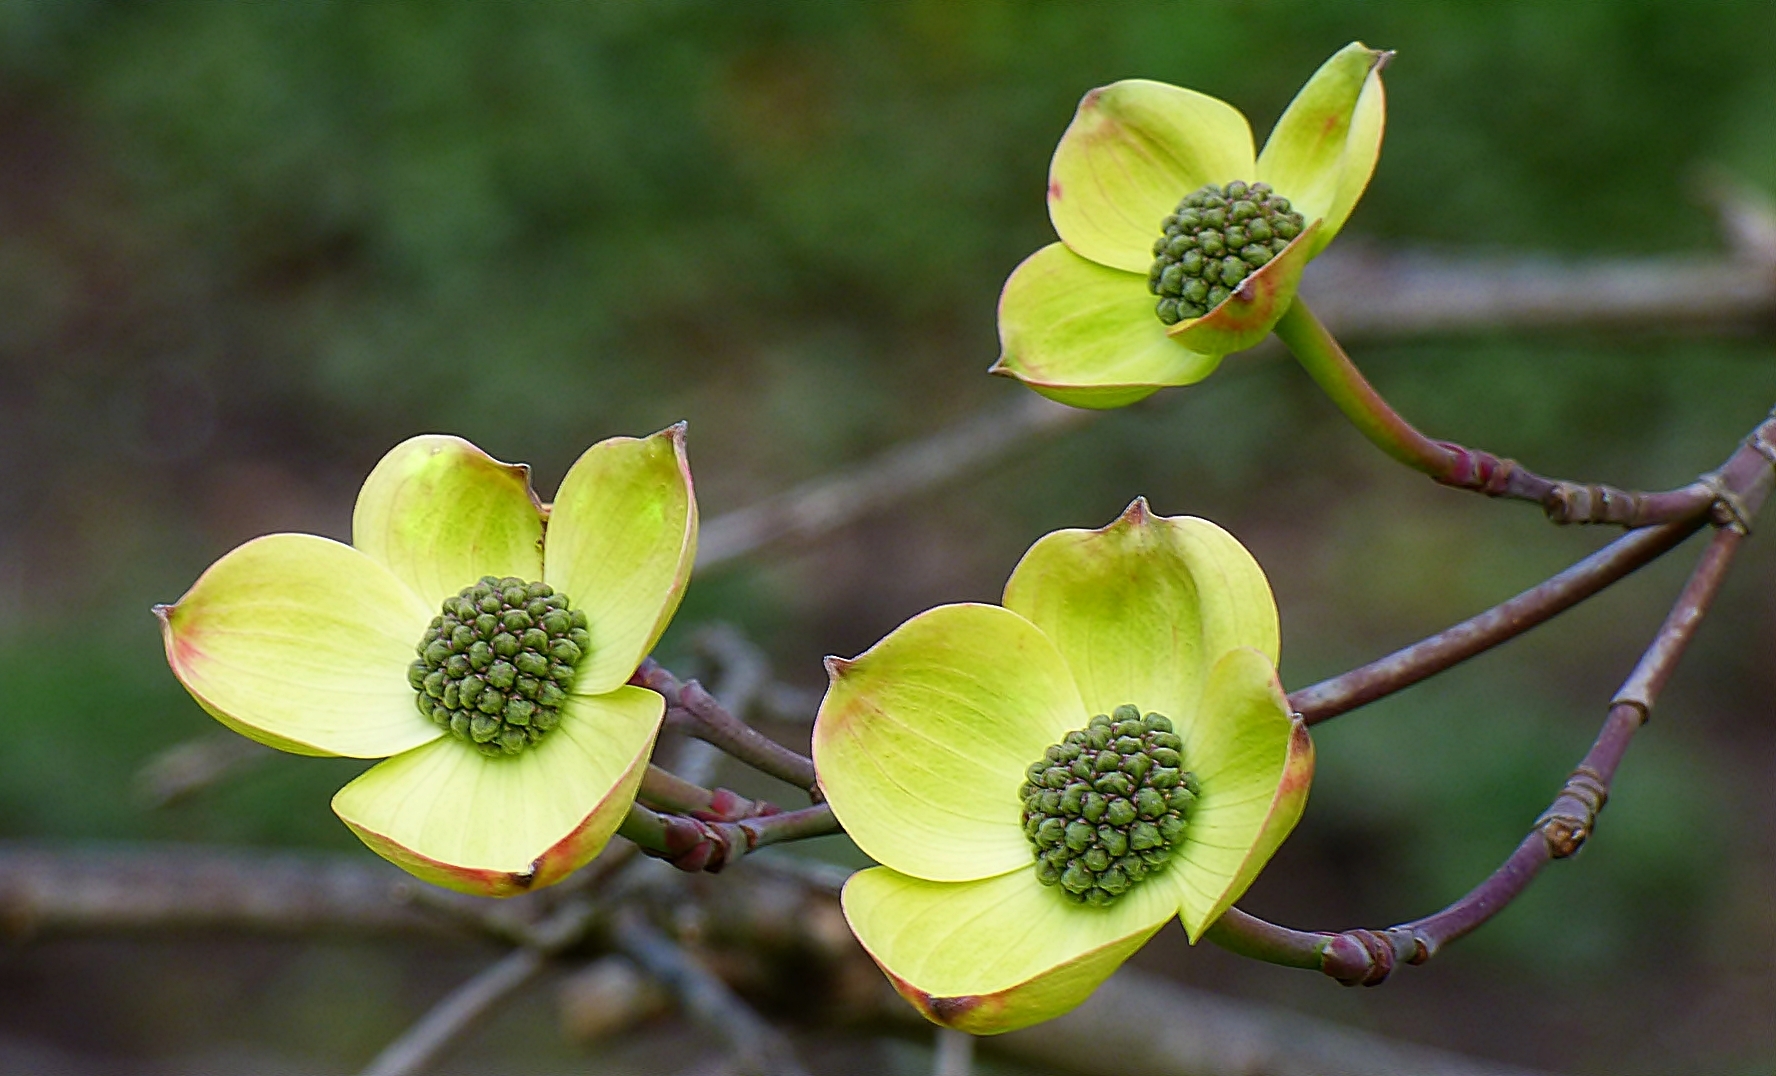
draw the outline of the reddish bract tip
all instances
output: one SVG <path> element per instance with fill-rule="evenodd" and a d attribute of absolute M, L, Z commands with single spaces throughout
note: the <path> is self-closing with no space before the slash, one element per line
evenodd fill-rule
<path fill-rule="evenodd" d="M 1144 496 L 1139 496 L 1132 501 L 1119 518 L 1119 522 L 1125 522 L 1139 526 L 1149 524 L 1155 518 Z"/>
<path fill-rule="evenodd" d="M 950 1025 L 972 1012 L 981 1005 L 984 999 L 977 995 L 968 995 L 948 997 L 932 997 L 927 994 L 924 1007 L 933 1020 L 946 1025 Z"/>
<path fill-rule="evenodd" d="M 1311 785 L 1315 767 L 1315 759 L 1311 737 L 1304 722 L 1297 717 L 1292 723 L 1290 742 L 1287 755 L 1288 762 L 1283 772 L 1278 791 L 1278 799 L 1288 797 Z"/>
<path fill-rule="evenodd" d="M 835 681 L 845 674 L 855 663 L 855 659 L 846 659 L 836 656 L 829 655 L 823 659 L 823 664 L 830 678 Z"/>

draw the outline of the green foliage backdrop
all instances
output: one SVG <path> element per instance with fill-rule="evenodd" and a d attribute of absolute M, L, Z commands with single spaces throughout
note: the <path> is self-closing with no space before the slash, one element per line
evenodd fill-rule
<path fill-rule="evenodd" d="M 1135 74 L 1196 87 L 1241 105 L 1262 132 L 1315 64 L 1353 36 L 1391 49 L 1389 133 L 1375 182 L 1342 241 L 1583 258 L 1697 253 L 1717 243 L 1696 175 L 1709 164 L 1776 191 L 1776 7 L 1765 3 L 1064 3 L 720 4 L 168 3 L 0 1 L 0 550 L 0 836 L 216 840 L 358 849 L 324 804 L 356 763 L 282 764 L 169 811 L 147 812 L 130 796 L 131 776 L 151 753 L 212 727 L 161 666 L 148 603 L 171 599 L 227 547 L 270 529 L 345 534 L 355 482 L 391 443 L 418 430 L 449 430 L 536 468 L 545 491 L 591 440 L 688 418 L 705 519 L 1021 391 L 988 377 L 998 285 L 1049 233 L 1041 196 L 1048 155 L 1084 89 Z M 1284 612 L 1284 677 L 1296 687 L 1497 601 L 1598 544 L 1598 534 L 1551 531 L 1530 509 L 1443 492 L 1382 462 L 1279 360 L 1234 360 L 1211 382 L 1109 419 L 829 544 L 694 582 L 680 625 L 725 617 L 768 646 L 785 678 L 817 686 L 820 653 L 853 653 L 926 604 L 993 596 L 1019 553 L 1044 528 L 1101 524 L 1138 492 L 1166 512 L 1211 515 L 1240 535 L 1271 571 Z M 1593 846 L 1440 966 L 1365 993 L 1170 943 L 1142 958 L 1198 982 L 1509 1060 L 1581 1071 L 1762 1071 L 1776 1062 L 1770 818 L 1772 553 L 1759 535 L 1622 781 Z M 1558 785 L 1681 575 L 1673 563 L 1454 675 L 1320 730 L 1321 774 L 1302 829 L 1248 899 L 1252 909 L 1304 926 L 1380 925 L 1455 897 L 1498 862 Z M 1722 458 L 1776 392 L 1769 337 L 1682 336 L 1656 328 L 1632 333 L 1481 334 L 1357 349 L 1356 359 L 1421 427 L 1565 474 L 1646 487 L 1679 483 Z M 225 1024 L 169 1029 L 106 994 L 104 1048 L 124 1057 L 181 1057 Z M 392 997 L 400 986 L 375 960 L 319 950 L 282 970 L 270 994 L 325 1011 L 328 959 Z M 278 1046 L 345 1066 L 379 1035 L 349 1027 Z M 1554 989 L 1591 983 L 1577 1010 L 1546 1011 Z M 0 1028 L 25 1029 L 38 1003 L 18 1002 Z"/>

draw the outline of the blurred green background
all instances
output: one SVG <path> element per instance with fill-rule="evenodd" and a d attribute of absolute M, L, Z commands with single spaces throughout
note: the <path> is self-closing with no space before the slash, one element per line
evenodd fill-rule
<path fill-rule="evenodd" d="M 994 301 L 1008 271 L 1052 235 L 1041 200 L 1048 156 L 1086 88 L 1129 75 L 1183 83 L 1238 103 L 1261 135 L 1318 62 L 1351 38 L 1395 49 L 1383 160 L 1343 242 L 1573 258 L 1704 253 L 1720 246 L 1696 177 L 1709 164 L 1776 191 L 1776 6 L 1768 3 L 954 3 L 162 3 L 2 0 L 0 16 L 0 837 L 64 840 L 168 839 L 318 847 L 366 855 L 325 804 L 361 763 L 280 758 L 176 808 L 148 811 L 130 791 L 147 757 L 213 727 L 165 670 L 149 604 L 172 599 L 233 544 L 276 529 L 346 536 L 355 486 L 385 449 L 416 431 L 460 432 L 502 458 L 531 461 L 544 494 L 591 441 L 686 419 L 705 519 L 1015 396 L 1018 386 L 982 375 L 996 353 Z M 791 682 L 818 687 L 821 654 L 858 652 L 910 614 L 942 600 L 992 600 L 1021 551 L 1048 528 L 1102 525 L 1136 494 L 1233 529 L 1270 571 L 1284 614 L 1284 679 L 1292 688 L 1370 658 L 1504 598 L 1602 543 L 1606 534 L 1549 528 L 1535 509 L 1444 491 L 1381 460 L 1284 359 L 1231 360 L 1208 382 L 1118 414 L 818 545 L 698 577 L 665 652 L 713 618 L 741 625 Z M 1631 753 L 1597 839 L 1479 935 L 1373 992 L 1189 948 L 1169 934 L 1138 961 L 1191 982 L 1482 1056 L 1579 1073 L 1766 1072 L 1776 1066 L 1776 837 L 1772 550 L 1753 540 L 1655 720 Z M 1454 899 L 1506 856 L 1568 772 L 1681 579 L 1694 545 L 1560 621 L 1443 678 L 1318 729 L 1320 773 L 1304 824 L 1243 905 L 1301 927 L 1384 926 Z M 1760 333 L 1482 332 L 1357 349 L 1366 372 L 1421 427 L 1565 475 L 1646 488 L 1678 484 L 1719 462 L 1776 397 L 1769 327 Z M 192 941 L 8 947 L 0 956 L 0 1039 L 45 1043 L 102 1071 L 248 1070 L 333 1071 L 360 1065 L 440 989 L 389 952 L 335 944 L 218 950 Z"/>

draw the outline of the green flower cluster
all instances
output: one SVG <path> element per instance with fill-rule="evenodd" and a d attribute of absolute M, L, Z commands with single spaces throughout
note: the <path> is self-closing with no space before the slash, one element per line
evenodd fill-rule
<path fill-rule="evenodd" d="M 568 599 L 545 583 L 486 576 L 443 602 L 442 615 L 434 617 L 416 649 L 419 656 L 407 670 L 421 712 L 457 738 L 475 745 L 484 755 L 514 755 L 538 741 L 559 722 L 559 710 L 572 686 L 577 664 L 591 645 L 586 613 L 570 609 Z"/>
<path fill-rule="evenodd" d="M 1152 248 L 1155 259 L 1148 273 L 1148 290 L 1160 298 L 1155 311 L 1162 323 L 1169 325 L 1201 316 L 1223 303 L 1246 277 L 1282 252 L 1306 225 L 1302 214 L 1292 210 L 1289 200 L 1274 194 L 1269 184 L 1235 181 L 1222 186 L 1209 183 L 1185 197 L 1163 223 L 1163 233 Z"/>
<path fill-rule="evenodd" d="M 1185 832 L 1186 814 L 1200 790 L 1194 775 L 1181 769 L 1181 741 L 1169 719 L 1155 712 L 1142 717 L 1137 706 L 1121 705 L 1111 715 L 1097 714 L 1085 729 L 1071 732 L 1028 769 L 1022 789 L 1024 833 L 1036 850 L 1036 875 L 1044 885 L 1059 886 L 1073 900 L 1102 907 L 1166 863 Z"/>

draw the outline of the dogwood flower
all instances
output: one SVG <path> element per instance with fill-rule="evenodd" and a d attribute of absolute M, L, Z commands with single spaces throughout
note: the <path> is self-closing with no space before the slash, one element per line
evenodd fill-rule
<path fill-rule="evenodd" d="M 854 933 L 901 993 L 931 1020 L 978 1034 L 1007 1031 L 1053 1017 L 1076 1005 L 1163 925 L 1177 916 L 1194 943 L 1248 886 L 1299 818 L 1312 776 L 1313 744 L 1277 681 L 1278 619 L 1267 581 L 1251 555 L 1225 531 L 1202 519 L 1155 517 L 1141 499 L 1104 529 L 1055 531 L 1029 549 L 1006 586 L 1003 605 L 948 604 L 915 616 L 855 660 L 827 659 L 831 682 L 814 726 L 814 758 L 828 803 L 857 845 L 881 865 L 853 874 L 843 892 L 843 910 Z"/>
<path fill-rule="evenodd" d="M 275 534 L 248 541 L 212 565 L 177 603 L 157 608 L 171 670 L 203 708 L 237 733 L 297 754 L 385 759 L 338 791 L 333 810 L 369 847 L 420 878 L 463 891 L 501 897 L 558 881 L 590 860 L 609 840 L 633 800 L 664 711 L 660 695 L 625 683 L 663 631 L 680 601 L 695 556 L 697 513 L 680 424 L 646 438 L 611 438 L 591 447 L 569 470 L 551 507 L 543 505 L 530 487 L 528 466 L 501 463 L 463 439 L 429 434 L 405 441 L 381 459 L 357 495 L 351 545 L 307 534 Z"/>
<path fill-rule="evenodd" d="M 1014 271 L 1004 287 L 998 312 L 1002 354 L 991 372 L 1014 377 L 1045 396 L 1078 407 L 1113 408 L 1132 403 L 1166 386 L 1189 385 L 1211 374 L 1225 355 L 1258 344 L 1292 304 L 1305 265 L 1331 242 L 1359 201 L 1377 162 L 1386 118 L 1381 71 L 1392 54 L 1352 42 L 1325 62 L 1294 98 L 1255 159 L 1248 120 L 1233 106 L 1198 92 L 1149 80 L 1125 80 L 1088 92 L 1055 152 L 1048 187 L 1049 215 L 1061 241 L 1038 250 Z"/>

